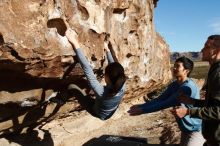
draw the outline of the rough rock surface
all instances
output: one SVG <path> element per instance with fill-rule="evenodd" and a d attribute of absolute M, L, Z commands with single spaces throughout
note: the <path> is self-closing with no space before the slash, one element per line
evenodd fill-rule
<path fill-rule="evenodd" d="M 79 34 L 80 44 L 94 69 L 99 73 L 98 75 L 102 74 L 103 69 L 106 65 L 106 60 L 103 47 L 103 42 L 108 35 L 113 52 L 118 58 L 118 59 L 126 69 L 126 73 L 130 80 L 135 81 L 135 88 L 146 88 L 151 83 L 164 83 L 170 79 L 169 68 L 169 58 L 168 47 L 158 34 L 156 34 L 153 22 L 153 16 L 154 4 L 152 0 L 137 1 L 125 0 L 102 1 L 86 0 L 71 1 L 51 0 L 30 0 L 23 0 L 22 2 L 18 1 L 1 1 L 0 6 L 0 11 L 1 15 L 0 20 L 2 43 L 0 50 L 0 64 L 1 70 L 5 69 L 15 73 L 16 72 L 23 73 L 35 78 L 52 78 L 59 79 L 64 78 L 65 74 L 70 66 L 75 64 L 76 60 L 72 56 L 74 55 L 72 49 L 67 40 L 63 35 L 66 28 L 65 23 Z M 74 65 L 67 77 L 72 77 L 80 74 Z M 62 25 L 62 20 L 65 22 Z"/>
<path fill-rule="evenodd" d="M 118 59 L 124 67 L 128 76 L 127 85 L 127 91 L 123 102 L 128 104 L 138 99 L 147 93 L 166 84 L 171 79 L 168 47 L 160 35 L 156 33 L 153 21 L 153 12 L 158 0 L 110 0 L 106 1 L 94 0 L 79 0 L 75 1 L 71 0 L 8 0 L 4 0 L 0 2 L 0 87 L 0 135 L 15 132 L 20 133 L 32 130 L 40 125 L 41 128 L 50 121 L 69 113 L 74 113 L 83 110 L 82 106 L 75 96 L 69 96 L 66 92 L 68 84 L 73 83 L 80 87 L 85 93 L 92 93 L 89 89 L 86 81 L 72 49 L 64 35 L 66 28 L 70 27 L 78 33 L 80 44 L 88 59 L 94 69 L 98 79 L 102 81 L 103 70 L 107 63 L 103 47 L 104 41 L 109 37 L 109 46 L 112 52 Z M 65 100 L 64 104 L 49 103 L 48 99 L 56 94 Z M 82 113 L 75 117 L 82 119 L 80 123 L 81 125 L 85 116 Z M 87 128 L 83 123 L 82 131 Z M 84 120 L 92 120 L 91 116 Z M 91 124 L 97 123 L 97 119 Z"/>

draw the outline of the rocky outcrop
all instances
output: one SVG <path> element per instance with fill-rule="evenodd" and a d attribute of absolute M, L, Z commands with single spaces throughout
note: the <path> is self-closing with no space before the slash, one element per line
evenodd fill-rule
<path fill-rule="evenodd" d="M 125 98 L 125 102 L 129 102 L 134 99 L 141 97 L 148 92 L 160 87 L 168 82 L 171 78 L 169 62 L 169 52 L 168 47 L 160 35 L 155 32 L 153 20 L 153 13 L 157 0 L 145 0 L 141 1 L 121 0 L 102 1 L 96 0 L 79 0 L 75 1 L 69 0 L 62 1 L 62 0 L 24 0 L 20 1 L 0 1 L 0 68 L 1 72 L 0 77 L 1 82 L 0 85 L 0 129 L 1 133 L 13 131 L 18 131 L 24 127 L 38 121 L 47 115 L 53 115 L 59 110 L 60 106 L 53 106 L 47 110 L 45 106 L 51 96 L 63 95 L 66 101 L 70 98 L 65 95 L 68 84 L 73 83 L 80 87 L 84 92 L 91 93 L 88 87 L 74 53 L 64 34 L 67 27 L 74 29 L 79 35 L 80 44 L 88 59 L 94 69 L 98 79 L 102 81 L 103 70 L 107 63 L 103 47 L 105 39 L 109 38 L 109 45 L 114 55 L 124 67 L 128 78 L 127 83 L 127 90 Z M 80 106 L 73 96 L 73 106 L 66 111 L 74 111 Z M 32 115 L 38 115 L 38 117 L 23 123 L 27 114 Z M 35 109 L 41 109 L 43 113 L 34 113 Z M 14 125 L 18 125 L 16 129 Z"/>

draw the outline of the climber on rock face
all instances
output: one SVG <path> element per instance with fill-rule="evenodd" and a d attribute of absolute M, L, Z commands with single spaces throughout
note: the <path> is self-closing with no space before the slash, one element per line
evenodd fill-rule
<path fill-rule="evenodd" d="M 95 116 L 96 116 L 102 120 L 105 120 L 111 117 L 114 113 L 118 107 L 121 101 L 125 91 L 125 85 L 126 77 L 124 73 L 124 69 L 122 65 L 114 60 L 106 42 L 105 41 L 104 48 L 107 54 L 108 61 L 109 63 L 105 69 L 105 73 L 104 74 L 106 85 L 104 86 L 98 81 L 91 67 L 84 54 L 83 55 L 83 51 L 80 47 L 77 34 L 71 29 L 67 29 L 66 34 L 66 36 L 73 48 L 78 58 L 82 68 L 91 88 L 94 91 L 95 95 L 95 102 L 93 106 L 92 110 Z"/>
<path fill-rule="evenodd" d="M 173 82 L 169 84 L 166 90 L 158 97 L 143 104 L 140 104 L 132 106 L 128 112 L 133 116 L 142 114 L 155 112 L 164 109 L 168 108 L 173 107 L 172 113 L 178 107 L 176 106 L 184 107 L 190 109 L 195 107 L 191 104 L 184 104 L 179 100 L 179 96 L 186 95 L 192 99 L 200 99 L 199 90 L 195 82 L 191 79 L 189 77 L 194 65 L 192 61 L 186 57 L 180 57 L 175 61 L 173 69 L 173 77 L 174 75 L 175 79 Z M 186 117 L 180 118 L 176 117 L 177 122 L 179 127 L 181 131 L 181 139 L 180 146 L 202 146 L 205 140 L 204 139 L 201 133 L 201 127 L 202 123 L 201 119 L 195 118 L 193 118 L 189 116 L 184 116 Z"/>

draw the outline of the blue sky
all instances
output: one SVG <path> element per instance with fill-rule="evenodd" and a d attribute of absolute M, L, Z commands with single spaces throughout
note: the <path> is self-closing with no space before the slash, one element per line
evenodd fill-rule
<path fill-rule="evenodd" d="M 156 31 L 160 33 L 166 41 L 170 48 L 170 52 L 179 52 L 196 51 L 200 51 L 203 46 L 209 35 L 216 34 L 220 34 L 220 0 L 159 0 L 156 7 L 154 11 L 154 20 Z"/>

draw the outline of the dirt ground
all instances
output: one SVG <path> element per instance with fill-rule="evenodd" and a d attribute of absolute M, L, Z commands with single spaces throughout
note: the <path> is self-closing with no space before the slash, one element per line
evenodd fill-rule
<path fill-rule="evenodd" d="M 174 116 L 170 113 L 170 109 L 163 110 L 158 112 L 136 116 L 130 116 L 127 112 L 132 105 L 140 103 L 143 103 L 143 100 L 137 100 L 130 103 L 122 103 L 119 108 L 113 116 L 109 120 L 103 121 L 99 119 L 94 117 L 84 110 L 72 111 L 67 111 L 68 106 L 72 106 L 72 103 L 70 102 L 65 105 L 66 109 L 64 107 L 61 111 L 66 111 L 64 114 L 59 114 L 54 118 L 45 122 L 40 123 L 34 128 L 30 130 L 26 128 L 22 130 L 22 132 L 18 134 L 8 135 L 2 136 L 0 139 L 0 146 L 8 146 L 6 145 L 15 146 L 80 146 L 87 146 L 86 144 L 94 139 L 107 135 L 118 136 L 132 137 L 141 138 L 145 140 L 148 144 L 160 144 L 164 145 L 173 144 L 178 144 L 179 142 L 180 132 L 177 126 Z M 196 80 L 199 85 L 203 85 L 204 80 Z"/>
<path fill-rule="evenodd" d="M 0 146 L 13 145 L 13 146 L 22 145 L 29 145 L 36 146 L 34 145 L 57 146 L 68 146 L 72 145 L 77 146 L 83 145 L 92 139 L 97 138 L 104 135 L 111 135 L 144 138 L 149 144 L 170 143 L 178 143 L 179 139 L 179 131 L 175 122 L 174 117 L 170 114 L 169 109 L 158 112 L 136 116 L 132 116 L 128 115 L 127 111 L 129 108 L 131 106 L 125 103 L 120 106 L 112 118 L 106 121 L 102 121 L 92 116 L 85 111 L 71 112 L 65 115 L 60 116 L 53 120 L 45 124 L 40 125 L 31 131 L 27 131 L 23 130 L 21 134 L 10 135 L 0 139 Z"/>

